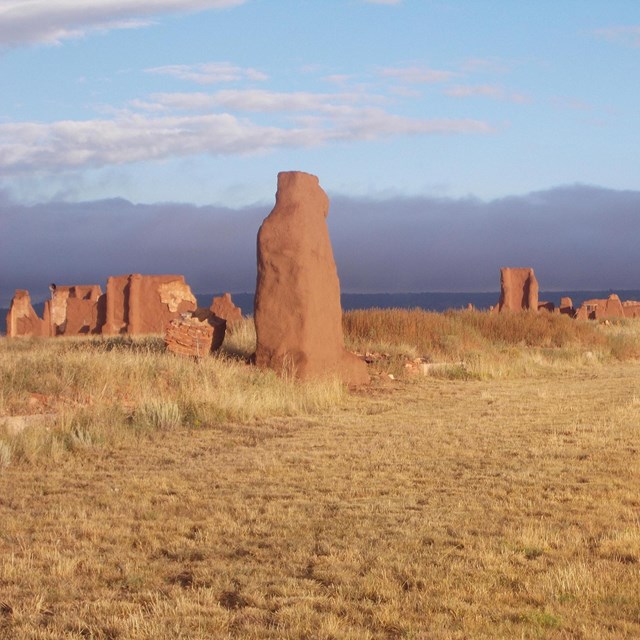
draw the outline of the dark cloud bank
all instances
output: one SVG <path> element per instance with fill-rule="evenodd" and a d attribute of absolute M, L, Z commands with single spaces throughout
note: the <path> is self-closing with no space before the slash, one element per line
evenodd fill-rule
<path fill-rule="evenodd" d="M 543 289 L 640 289 L 640 191 L 620 191 L 577 185 L 485 202 L 476 199 L 396 198 L 381 201 L 332 196 L 329 224 L 343 291 L 355 292 L 448 291 L 498 291 L 500 266 L 533 266 Z M 79 203 L 50 203 L 33 206 L 18 205 L 0 192 L 0 306 L 7 306 L 15 288 L 29 288 L 34 300 L 45 298 L 51 280 L 62 284 L 100 283 L 104 288 L 107 276 L 132 272 L 184 274 L 195 292 L 252 291 L 255 284 L 255 240 L 259 225 L 273 203 L 239 209 L 181 204 L 136 205 L 121 199 Z"/>

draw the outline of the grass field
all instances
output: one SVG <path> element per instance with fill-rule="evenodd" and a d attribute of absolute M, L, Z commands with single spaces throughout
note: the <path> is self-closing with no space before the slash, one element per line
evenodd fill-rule
<path fill-rule="evenodd" d="M 0 340 L 0 470 L 0 639 L 98 638 L 105 639 L 332 639 L 405 638 L 428 640 L 480 638 L 640 638 L 640 324 L 632 322 L 602 326 L 550 316 L 499 317 L 467 313 L 433 314 L 394 311 L 345 314 L 346 335 L 351 348 L 376 354 L 371 387 L 350 392 L 334 382 L 301 384 L 252 369 L 243 361 L 253 346 L 249 322 L 231 335 L 224 354 L 195 363 L 165 354 L 158 339 Z M 408 376 L 403 363 L 414 357 L 445 364 L 430 376 Z"/>

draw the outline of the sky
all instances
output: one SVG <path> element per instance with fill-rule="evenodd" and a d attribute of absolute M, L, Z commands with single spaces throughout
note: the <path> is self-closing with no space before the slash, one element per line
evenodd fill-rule
<path fill-rule="evenodd" d="M 34 298 L 45 295 L 48 282 L 104 284 L 108 275 L 132 272 L 185 274 L 194 291 L 252 291 L 255 281 L 255 234 L 273 205 L 278 171 L 301 170 L 315 174 L 332 201 L 329 223 L 343 291 L 479 291 L 499 288 L 499 266 L 534 266 L 543 289 L 640 288 L 640 254 L 632 244 L 640 231 L 640 82 L 640 2 L 629 0 L 289 0 L 0 0 L 0 233 L 0 305 L 6 306 L 15 288 L 29 288 Z"/>

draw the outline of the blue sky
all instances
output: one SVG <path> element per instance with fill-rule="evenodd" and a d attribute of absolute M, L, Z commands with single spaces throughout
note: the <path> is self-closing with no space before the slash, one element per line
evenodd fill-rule
<path fill-rule="evenodd" d="M 565 184 L 584 183 L 619 189 L 637 189 L 640 134 L 637 81 L 640 59 L 640 4 L 634 0 L 576 0 L 521 2 L 482 0 L 321 0 L 83 0 L 0 0 L 0 77 L 5 88 L 0 97 L 0 185 L 19 201 L 80 200 L 119 196 L 138 202 L 177 201 L 238 206 L 271 198 L 277 171 L 298 168 L 317 174 L 327 191 L 376 197 L 397 194 L 492 198 Z"/>
<path fill-rule="evenodd" d="M 47 282 L 104 282 L 109 274 L 171 270 L 185 274 L 196 291 L 252 290 L 255 271 L 254 243 L 258 224 L 271 208 L 279 170 L 303 170 L 316 174 L 333 201 L 329 220 L 343 289 L 353 291 L 475 291 L 497 289 L 499 266 L 534 266 L 544 288 L 640 288 L 640 255 L 628 239 L 640 236 L 640 83 L 640 2 L 634 0 L 13 0 L 0 0 L 0 303 L 4 305 L 16 287 L 45 292 Z M 194 231 L 198 233 L 197 263 L 192 259 Z M 167 224 L 173 210 L 185 224 Z M 171 228 L 171 238 L 162 238 L 161 224 Z M 382 254 L 392 269 L 374 262 Z M 171 240 L 179 248 L 171 259 Z"/>

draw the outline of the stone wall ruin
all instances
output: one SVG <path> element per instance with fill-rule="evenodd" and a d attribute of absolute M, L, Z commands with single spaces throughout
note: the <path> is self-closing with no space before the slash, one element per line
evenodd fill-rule
<path fill-rule="evenodd" d="M 16 290 L 8 313 L 6 319 L 6 335 L 9 337 L 40 337 L 47 334 L 46 327 L 42 319 L 38 317 L 32 305 L 29 293 L 25 290 Z"/>
<path fill-rule="evenodd" d="M 115 335 L 119 334 L 138 335 L 163 333 L 168 323 L 183 313 L 196 311 L 196 298 L 182 275 L 153 275 L 129 274 L 109 278 L 105 295 L 99 285 L 81 285 L 61 286 L 51 285 L 51 299 L 46 301 L 42 320 L 38 317 L 33 308 L 27 291 L 17 290 L 12 301 L 10 310 L 7 316 L 7 337 L 32 336 L 65 336 L 94 334 Z"/>
<path fill-rule="evenodd" d="M 51 298 L 45 302 L 43 320 L 49 336 L 101 334 L 105 319 L 105 300 L 100 285 L 80 285 L 64 286 L 50 285 Z"/>
<path fill-rule="evenodd" d="M 152 275 L 130 274 L 110 277 L 107 282 L 106 305 L 106 321 L 103 333 L 107 335 L 127 334 L 132 335 L 163 333 L 168 323 L 182 313 L 195 311 L 197 305 L 195 297 L 182 275 Z"/>
<path fill-rule="evenodd" d="M 228 326 L 242 319 L 242 310 L 233 303 L 230 293 L 226 292 L 222 296 L 214 297 L 209 310 L 218 317 L 226 320 Z"/>
<path fill-rule="evenodd" d="M 192 313 L 188 312 L 181 314 L 181 316 L 170 321 L 165 331 L 165 343 L 167 350 L 178 355 L 201 358 L 220 348 L 224 339 L 227 322 L 214 314 L 208 309 L 198 309 Z"/>
<path fill-rule="evenodd" d="M 575 313 L 575 318 L 582 320 L 593 320 L 640 317 L 640 302 L 632 300 L 621 301 L 618 295 L 612 294 L 606 299 L 593 299 L 585 300 Z"/>

